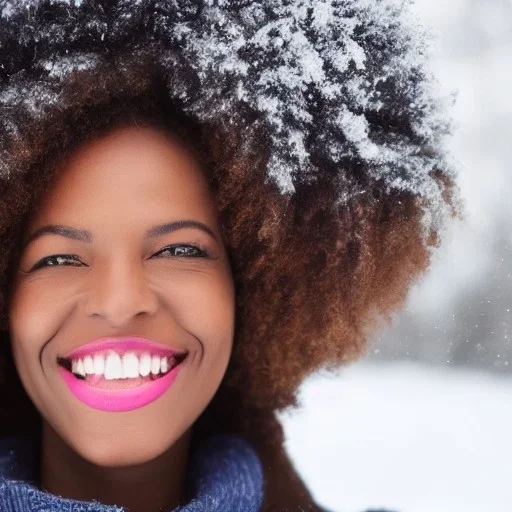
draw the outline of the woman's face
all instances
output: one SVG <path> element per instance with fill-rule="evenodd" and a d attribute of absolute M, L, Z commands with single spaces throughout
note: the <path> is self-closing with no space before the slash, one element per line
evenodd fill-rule
<path fill-rule="evenodd" d="M 78 148 L 65 163 L 56 181 L 31 214 L 23 235 L 23 246 L 9 303 L 9 325 L 14 358 L 23 386 L 44 419 L 62 439 L 82 457 L 98 465 L 109 466 L 136 464 L 152 459 L 171 447 L 192 425 L 216 393 L 229 363 L 234 332 L 235 296 L 233 282 L 213 199 L 205 178 L 193 157 L 180 143 L 156 129 L 131 127 L 115 130 L 107 136 Z M 165 378 L 166 368 L 155 369 L 155 357 L 163 354 L 154 347 L 122 345 L 120 337 L 141 337 L 186 356 L 170 386 L 157 398 L 136 390 L 134 385 Z M 63 368 L 61 358 L 96 339 L 113 338 L 114 346 L 88 346 L 95 373 L 82 380 Z M 137 378 L 119 380 L 117 371 L 132 371 L 134 362 L 140 372 Z M 79 363 L 76 357 L 74 371 L 91 372 L 91 360 Z M 116 400 L 113 393 L 125 391 L 123 381 L 136 396 Z M 38 230 L 49 225 L 67 226 L 60 233 Z M 191 220 L 195 225 L 155 228 L 162 225 Z M 75 395 L 63 375 L 81 388 Z M 94 377 L 97 390 L 101 397 L 89 393 Z M 152 366 L 148 376 L 148 355 Z"/>

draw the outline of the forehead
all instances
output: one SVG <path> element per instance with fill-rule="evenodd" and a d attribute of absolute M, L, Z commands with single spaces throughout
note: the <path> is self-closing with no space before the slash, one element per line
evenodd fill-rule
<path fill-rule="evenodd" d="M 41 199 L 33 217 L 34 221 L 64 216 L 71 221 L 79 222 L 84 216 L 90 219 L 107 219 L 114 218 L 133 219 L 163 215 L 167 216 L 208 218 L 215 214 L 215 209 L 206 178 L 195 157 L 178 139 L 155 128 L 128 127 L 116 130 L 96 140 L 82 145 L 69 155 L 59 169 L 54 183 Z"/>

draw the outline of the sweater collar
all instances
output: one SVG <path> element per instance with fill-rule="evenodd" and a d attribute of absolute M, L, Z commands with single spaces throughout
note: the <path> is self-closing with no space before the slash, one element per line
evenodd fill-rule
<path fill-rule="evenodd" d="M 187 479 L 187 485 L 193 497 L 190 502 L 168 512 L 258 512 L 262 504 L 264 487 L 261 461 L 252 446 L 241 436 L 230 434 L 217 434 L 204 440 L 192 451 Z M 0 440 L 0 500 L 3 512 L 46 511 L 50 512 L 65 510 L 71 512 L 125 512 L 124 508 L 112 505 L 106 505 L 95 501 L 87 502 L 63 498 L 38 489 L 34 480 L 35 444 L 31 441 L 13 438 Z"/>

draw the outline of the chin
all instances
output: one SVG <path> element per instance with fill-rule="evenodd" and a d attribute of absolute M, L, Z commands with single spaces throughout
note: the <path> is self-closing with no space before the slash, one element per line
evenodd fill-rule
<path fill-rule="evenodd" d="M 154 459 L 163 453 L 168 447 L 163 444 L 157 444 L 153 438 L 152 446 L 147 446 L 138 442 L 138 440 L 127 439 L 114 442 L 110 439 L 105 439 L 104 442 L 97 443 L 93 443 L 89 440 L 80 442 L 73 448 L 82 458 L 90 463 L 100 467 L 111 468 L 130 466 L 142 464 Z"/>

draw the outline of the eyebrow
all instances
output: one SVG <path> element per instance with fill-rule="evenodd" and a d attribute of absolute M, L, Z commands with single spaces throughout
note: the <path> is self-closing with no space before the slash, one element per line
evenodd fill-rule
<path fill-rule="evenodd" d="M 46 234 L 55 234 L 76 240 L 88 243 L 92 243 L 93 239 L 92 233 L 88 230 L 75 228 L 69 226 L 59 225 L 46 225 L 33 232 L 22 244 L 22 249 L 24 249 L 34 240 Z M 143 240 L 147 240 L 185 228 L 196 228 L 208 234 L 216 241 L 218 241 L 216 236 L 210 228 L 201 222 L 193 220 L 180 220 L 155 226 L 146 231 Z"/>

